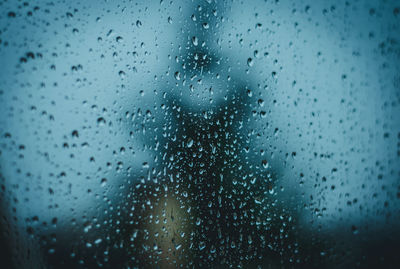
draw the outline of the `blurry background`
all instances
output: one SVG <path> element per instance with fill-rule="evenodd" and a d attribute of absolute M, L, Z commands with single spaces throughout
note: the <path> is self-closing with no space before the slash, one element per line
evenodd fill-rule
<path fill-rule="evenodd" d="M 315 268 L 394 267 L 398 261 L 400 208 L 400 43 L 400 4 L 394 1 L 168 1 L 0 1 L 0 235 L 2 259 L 6 268 L 229 268 Z"/>

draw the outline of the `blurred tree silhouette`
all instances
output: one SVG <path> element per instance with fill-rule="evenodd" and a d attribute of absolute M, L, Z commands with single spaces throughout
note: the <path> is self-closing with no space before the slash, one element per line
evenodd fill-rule
<path fill-rule="evenodd" d="M 142 209 L 133 213 L 137 224 L 127 229 L 127 244 L 134 240 L 130 254 L 141 267 L 158 264 L 162 268 L 183 266 L 206 267 L 213 268 L 237 266 L 252 267 L 257 265 L 278 267 L 298 262 L 300 254 L 296 234 L 296 211 L 276 198 L 278 169 L 270 167 L 267 157 L 262 160 L 249 148 L 253 133 L 247 126 L 256 112 L 254 106 L 257 101 L 251 90 L 256 86 L 243 81 L 235 76 L 222 83 L 224 102 L 213 101 L 212 108 L 199 110 L 183 102 L 181 92 L 193 89 L 192 80 L 187 79 L 188 87 L 178 84 L 178 90 L 163 94 L 163 110 L 153 117 L 163 118 L 163 136 L 159 119 L 146 122 L 146 113 L 135 119 L 135 127 L 145 122 L 147 134 L 145 140 L 150 148 L 157 144 L 156 157 L 156 170 L 164 171 L 161 176 L 153 171 L 155 184 L 150 181 L 138 191 L 132 188 L 132 192 L 136 192 L 134 204 Z M 181 44 L 187 49 L 177 52 L 179 58 L 184 60 L 183 68 L 175 65 L 177 80 L 196 77 L 200 81 L 208 76 L 213 81 L 218 81 L 215 74 L 226 74 L 221 67 L 227 68 L 229 64 L 213 49 L 197 43 L 211 44 L 213 39 L 212 31 L 204 31 L 203 21 L 209 21 L 218 6 L 208 5 L 195 7 L 194 17 L 198 18 L 195 26 L 189 29 L 187 34 L 196 38 L 196 42 L 188 46 Z M 166 81 L 162 88 L 175 83 Z M 131 240 L 131 234 L 135 234 L 135 239 Z M 164 222 L 161 226 L 156 221 Z"/>

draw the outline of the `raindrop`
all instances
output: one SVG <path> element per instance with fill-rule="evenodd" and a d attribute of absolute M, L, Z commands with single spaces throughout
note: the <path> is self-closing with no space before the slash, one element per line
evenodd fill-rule
<path fill-rule="evenodd" d="M 251 67 L 254 65 L 254 62 L 252 58 L 248 58 L 247 60 L 247 64 L 250 68 Z"/>
<path fill-rule="evenodd" d="M 106 124 L 106 120 L 102 117 L 99 117 L 97 120 L 97 124 L 100 126 L 104 126 Z"/>
<path fill-rule="evenodd" d="M 188 148 L 191 148 L 194 142 L 192 139 L 189 139 L 187 145 Z"/>
<path fill-rule="evenodd" d="M 195 36 L 192 37 L 192 42 L 194 46 L 197 46 L 198 44 L 198 38 Z"/>
<path fill-rule="evenodd" d="M 181 75 L 179 71 L 175 72 L 174 76 L 176 80 L 180 80 L 181 79 Z"/>

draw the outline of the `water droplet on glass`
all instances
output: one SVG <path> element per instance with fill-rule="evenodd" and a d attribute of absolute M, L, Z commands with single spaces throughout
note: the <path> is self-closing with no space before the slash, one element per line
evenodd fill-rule
<path fill-rule="evenodd" d="M 175 72 L 174 76 L 176 80 L 180 80 L 181 79 L 181 75 L 179 71 Z"/>
<path fill-rule="evenodd" d="M 192 139 L 189 139 L 187 145 L 188 148 L 191 148 L 194 142 Z"/>
<path fill-rule="evenodd" d="M 194 46 L 197 46 L 198 44 L 198 38 L 195 36 L 192 37 L 192 42 Z"/>
<path fill-rule="evenodd" d="M 247 60 L 247 64 L 250 68 L 251 67 L 254 65 L 254 62 L 252 58 L 248 58 Z"/>

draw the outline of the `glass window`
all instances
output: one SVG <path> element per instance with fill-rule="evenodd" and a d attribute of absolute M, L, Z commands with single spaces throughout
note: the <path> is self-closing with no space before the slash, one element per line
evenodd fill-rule
<path fill-rule="evenodd" d="M 398 1 L 311 1 L 306 0 L 202 1 L 165 0 L 157 1 L 61 1 L 3 0 L 0 4 L 0 249 L 5 268 L 355 268 L 391 268 L 399 262 L 398 247 L 400 235 L 400 5 Z"/>

